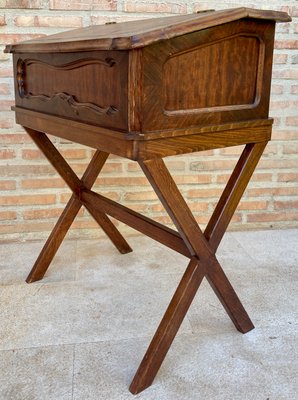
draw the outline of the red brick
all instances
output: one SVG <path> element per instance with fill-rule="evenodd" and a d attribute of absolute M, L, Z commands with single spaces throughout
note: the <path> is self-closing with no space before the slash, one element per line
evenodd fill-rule
<path fill-rule="evenodd" d="M 30 26 L 39 27 L 55 27 L 70 28 L 81 27 L 83 22 L 82 17 L 76 16 L 43 16 L 21 15 L 23 16 L 18 16 L 14 18 L 14 25 L 21 27 L 25 26 L 32 27 Z"/>
<path fill-rule="evenodd" d="M 140 172 L 141 174 L 141 169 L 139 165 L 137 164 L 139 163 L 133 162 L 129 162 L 126 167 L 128 172 Z"/>
<path fill-rule="evenodd" d="M 293 140 L 298 140 L 298 129 L 296 130 L 283 130 L 285 131 L 277 130 L 273 131 L 272 140 L 280 140 L 284 141 L 284 140 L 288 141 Z"/>
<path fill-rule="evenodd" d="M 202 161 L 191 162 L 190 165 L 190 170 L 193 171 L 204 171 L 209 170 L 207 171 L 222 170 L 229 170 L 233 169 L 237 161 L 235 158 L 235 160 L 231 159 L 223 160 L 215 160 L 211 158 L 210 159 L 209 161 L 202 160 Z"/>
<path fill-rule="evenodd" d="M 267 201 L 241 201 L 238 207 L 238 210 L 264 210 L 268 208 L 269 202 Z"/>
<path fill-rule="evenodd" d="M 273 60 L 274 64 L 285 64 L 287 62 L 288 56 L 287 54 L 274 54 Z"/>
<path fill-rule="evenodd" d="M 175 161 L 173 160 L 169 161 L 165 160 L 167 168 L 171 171 L 184 171 L 186 166 L 186 165 L 185 161 Z M 136 162 L 135 164 L 137 164 Z"/>
<path fill-rule="evenodd" d="M 17 213 L 14 211 L 4 211 L 2 212 L 1 210 L 0 215 L 0 220 L 4 221 L 7 220 L 15 220 L 17 217 Z"/>
<path fill-rule="evenodd" d="M 0 159 L 8 159 L 15 158 L 15 152 L 14 150 L 4 149 L 0 149 Z"/>
<path fill-rule="evenodd" d="M 24 233 L 26 234 L 34 232 L 50 232 L 53 228 L 53 222 L 38 222 L 30 223 L 30 221 L 25 221 L 27 222 L 23 224 L 18 221 L 15 221 L 15 223 L 11 223 L 8 225 L 1 224 L 0 227 L 0 235 L 7 234 L 11 234 L 15 235 L 19 233 Z"/>
<path fill-rule="evenodd" d="M 286 221 L 297 221 L 298 217 L 298 210 L 297 212 L 277 213 L 270 212 L 266 213 L 262 213 L 250 214 L 247 215 L 247 221 L 250 222 L 265 222 Z"/>
<path fill-rule="evenodd" d="M 10 111 L 12 106 L 14 106 L 15 103 L 14 100 L 0 100 L 0 110 L 3 111 Z"/>
<path fill-rule="evenodd" d="M 0 15 L 0 26 L 2 26 L 6 25 L 5 15 L 4 17 L 4 15 Z"/>
<path fill-rule="evenodd" d="M 295 201 L 275 201 L 274 204 L 274 209 L 277 210 L 293 209 L 297 209 L 298 211 L 298 200 L 293 200 Z"/>
<path fill-rule="evenodd" d="M 40 219 L 45 219 L 56 218 L 60 216 L 63 211 L 63 209 L 61 208 L 55 208 L 55 209 L 29 210 L 23 211 L 22 215 L 25 220 Z"/>
<path fill-rule="evenodd" d="M 84 159 L 86 158 L 86 150 L 82 149 L 66 149 L 68 150 L 63 150 L 59 152 L 66 158 L 75 160 Z M 45 157 L 40 150 L 36 149 L 26 149 L 22 150 L 22 157 L 25 161 L 26 160 L 45 159 Z"/>
<path fill-rule="evenodd" d="M 193 213 L 200 212 L 204 212 L 208 211 L 209 204 L 207 203 L 195 202 L 193 203 L 191 202 L 187 205 L 189 205 L 189 207 Z"/>
<path fill-rule="evenodd" d="M 183 174 L 185 175 L 176 175 L 175 174 L 174 179 L 177 185 L 188 184 L 195 184 L 210 183 L 211 181 L 211 176 L 209 175 L 203 174 L 193 175 L 189 175 Z"/>
<path fill-rule="evenodd" d="M 178 4 L 154 2 L 143 2 L 137 1 L 139 2 L 131 1 L 126 1 L 124 4 L 124 11 L 129 12 L 152 13 L 160 13 L 158 12 L 167 13 L 185 13 L 187 12 L 187 8 L 185 4 L 180 5 Z"/>
<path fill-rule="evenodd" d="M 294 94 L 298 94 L 298 85 L 292 85 L 291 88 L 291 93 Z"/>
<path fill-rule="evenodd" d="M 273 70 L 272 77 L 275 79 L 285 79 L 294 80 L 298 79 L 298 69 L 290 69 L 288 68 L 284 70 Z"/>
<path fill-rule="evenodd" d="M 13 120 L 11 119 L 2 119 L 4 120 L 0 120 L 0 129 L 9 129 L 13 127 Z"/>
<path fill-rule="evenodd" d="M 108 161 L 104 166 L 102 170 L 101 174 L 107 173 L 122 172 L 123 168 L 123 167 L 122 163 L 118 162 L 115 163 L 111 162 Z"/>
<path fill-rule="evenodd" d="M 10 44 L 15 44 L 19 42 L 33 39 L 46 36 L 45 34 L 15 34 L 11 33 L 9 34 L 2 34 L 0 37 L 0 44 L 5 44 L 3 45 Z"/>
<path fill-rule="evenodd" d="M 28 135 L 27 134 L 23 134 L 12 133 L 8 134 L 1 134 L 0 137 L 0 144 L 17 144 L 32 143 L 32 141 Z M 0 128 L 2 127 L 1 124 L 1 120 L 0 123 Z"/>
<path fill-rule="evenodd" d="M 97 181 L 97 183 L 100 187 L 115 186 L 131 186 L 148 185 L 148 180 L 144 177 L 99 177 Z"/>
<path fill-rule="evenodd" d="M 278 85 L 274 84 L 271 87 L 271 93 L 272 95 L 277 94 L 282 94 L 284 89 L 282 85 Z"/>
<path fill-rule="evenodd" d="M 263 169 L 270 169 L 274 168 L 278 169 L 293 168 L 297 168 L 297 160 L 288 158 L 282 159 L 281 158 L 275 159 L 274 159 L 270 157 L 268 159 L 264 158 L 259 162 L 258 167 L 258 168 Z"/>
<path fill-rule="evenodd" d="M 275 43 L 275 48 L 280 49 L 297 49 L 298 47 L 298 40 L 276 40 Z"/>
<path fill-rule="evenodd" d="M 157 195 L 152 191 L 139 191 L 137 192 L 129 192 L 125 193 L 124 198 L 125 201 L 140 201 L 157 200 Z"/>
<path fill-rule="evenodd" d="M 71 1 L 67 0 L 50 0 L 50 4 L 49 9 L 64 10 L 96 10 L 117 11 L 117 0 L 75 0 Z"/>
<path fill-rule="evenodd" d="M 251 182 L 271 182 L 272 180 L 272 174 L 270 173 L 254 173 L 251 178 Z M 216 177 L 216 182 L 219 183 L 227 183 L 228 180 L 230 176 L 230 174 L 221 174 Z"/>
<path fill-rule="evenodd" d="M 15 205 L 19 206 L 26 205 L 49 204 L 54 204 L 56 201 L 56 197 L 57 196 L 48 194 L 40 195 L 21 195 L 21 194 L 17 196 L 10 196 L 0 197 L 0 205 Z"/>
<path fill-rule="evenodd" d="M 283 153 L 286 154 L 298 154 L 298 144 L 296 145 L 292 144 L 286 145 L 288 144 L 284 144 L 283 149 Z M 297 161 L 297 168 L 298 166 L 298 159 Z"/>
<path fill-rule="evenodd" d="M 0 4 L 0 8 L 13 9 L 25 9 L 29 8 L 30 9 L 34 9 L 34 8 L 38 9 L 42 8 L 42 0 L 1 0 Z"/>
<path fill-rule="evenodd" d="M 3 180 L 1 181 L 0 182 L 0 190 L 15 190 L 16 188 L 16 182 L 12 180 Z"/>
<path fill-rule="evenodd" d="M 222 192 L 222 189 L 212 189 L 206 188 L 208 189 L 192 189 L 187 191 L 187 198 L 212 198 L 214 197 L 218 199 Z"/>
<path fill-rule="evenodd" d="M 290 7 L 289 11 L 288 11 L 292 17 L 297 17 L 298 15 L 298 7 L 292 6 L 294 7 Z"/>
<path fill-rule="evenodd" d="M 298 126 L 298 115 L 296 118 L 296 116 L 294 117 L 287 117 L 286 120 L 286 125 L 291 126 Z"/>
<path fill-rule="evenodd" d="M 41 179 L 23 179 L 21 183 L 21 187 L 24 189 L 35 189 L 54 188 L 62 188 L 66 187 L 66 185 L 62 179 L 63 178 L 45 178 Z"/>
<path fill-rule="evenodd" d="M 270 110 L 279 110 L 283 109 L 288 108 L 290 103 L 288 102 L 290 101 L 286 101 L 284 100 L 280 101 L 272 100 L 270 103 Z"/>
<path fill-rule="evenodd" d="M 110 18 L 105 16 L 91 16 L 91 24 L 94 25 L 101 25 L 106 23 L 107 22 L 115 21 L 116 22 L 114 18 Z"/>
<path fill-rule="evenodd" d="M 35 176 L 36 176 L 44 174 L 51 174 L 51 175 L 55 174 L 55 171 L 51 165 L 4 165 L 2 166 L 1 167 L 1 172 L 3 176 L 18 176 L 16 177 L 27 175 L 25 174 L 29 174 Z"/>
<path fill-rule="evenodd" d="M 298 182 L 298 172 L 289 172 L 287 173 L 279 173 L 277 176 L 278 181 L 285 182 Z"/>
<path fill-rule="evenodd" d="M 276 196 L 297 196 L 298 194 L 298 187 L 280 187 L 276 188 L 254 188 L 250 189 L 250 187 L 247 191 L 247 194 L 248 198 L 254 197 L 269 196 L 269 197 Z"/>
<path fill-rule="evenodd" d="M 29 149 L 23 149 L 22 152 L 22 158 L 25 159 L 31 160 L 32 159 L 40 159 L 45 158 L 40 150 L 36 149 L 33 150 Z"/>
<path fill-rule="evenodd" d="M 0 68 L 0 77 L 9 78 L 13 77 L 13 68 L 11 67 L 9 68 Z M 0 38 L 0 43 L 1 43 L 1 39 Z M 2 43 L 2 44 L 6 44 L 4 43 Z"/>

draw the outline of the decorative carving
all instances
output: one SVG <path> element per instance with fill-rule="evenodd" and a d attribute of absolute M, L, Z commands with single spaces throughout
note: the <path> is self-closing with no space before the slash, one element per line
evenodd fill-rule
<path fill-rule="evenodd" d="M 43 94 L 34 94 L 27 91 L 26 82 L 26 70 L 28 66 L 37 65 L 45 66 L 47 68 L 64 71 L 76 69 L 88 65 L 97 64 L 105 66 L 109 68 L 113 67 L 117 62 L 112 58 L 107 58 L 103 60 L 90 58 L 87 58 L 74 61 L 66 64 L 58 65 L 52 65 L 42 61 L 33 59 L 27 59 L 25 60 L 19 59 L 17 63 L 17 73 L 16 78 L 19 94 L 21 98 L 40 100 L 45 102 L 58 103 L 62 106 L 68 105 L 77 116 L 81 109 L 92 111 L 98 114 L 112 115 L 118 112 L 117 108 L 111 105 L 106 107 L 101 107 L 92 103 L 85 102 L 87 103 L 78 102 L 73 95 L 64 92 L 56 93 L 50 96 Z"/>
<path fill-rule="evenodd" d="M 18 87 L 18 91 L 21 98 L 25 97 L 26 93 L 25 86 L 25 63 L 23 60 L 19 59 L 17 63 L 17 74 L 16 79 Z"/>
<path fill-rule="evenodd" d="M 116 107 L 112 106 L 105 107 L 101 107 L 91 103 L 83 103 L 77 102 L 73 96 L 67 93 L 61 92 L 62 93 L 57 93 L 52 96 L 40 95 L 33 95 L 30 93 L 24 96 L 26 98 L 37 99 L 43 101 L 55 103 L 61 103 L 61 105 L 66 104 L 71 107 L 75 114 L 78 116 L 80 109 L 86 109 L 94 112 L 100 114 L 112 115 L 120 111 Z"/>

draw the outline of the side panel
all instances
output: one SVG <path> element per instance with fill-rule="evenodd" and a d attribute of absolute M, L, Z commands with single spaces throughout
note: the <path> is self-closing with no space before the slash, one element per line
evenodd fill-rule
<path fill-rule="evenodd" d="M 170 130 L 190 127 L 268 118 L 274 32 L 275 22 L 244 19 L 154 44 L 144 49 L 143 114 L 142 133 L 158 130 Z"/>
<path fill-rule="evenodd" d="M 127 86 L 128 64 L 128 53 L 117 51 L 110 52 L 106 51 L 57 54 L 14 54 L 16 105 L 28 109 L 106 127 L 122 130 L 127 130 Z"/>

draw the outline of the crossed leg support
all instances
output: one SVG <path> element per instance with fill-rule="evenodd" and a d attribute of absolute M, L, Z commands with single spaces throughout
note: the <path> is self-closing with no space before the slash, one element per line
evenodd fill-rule
<path fill-rule="evenodd" d="M 72 222 L 83 204 L 102 227 L 120 252 L 125 253 L 132 250 L 106 215 L 109 214 L 190 258 L 188 266 L 130 386 L 130 391 L 135 395 L 151 385 L 191 304 L 203 278 L 206 277 L 239 332 L 245 333 L 254 328 L 250 319 L 217 259 L 215 253 L 254 170 L 263 152 L 267 142 L 246 145 L 208 224 L 203 234 L 188 206 L 167 169 L 162 159 L 139 161 L 140 165 L 156 193 L 176 226 L 178 233 L 155 222 L 90 190 L 90 189 L 109 155 L 102 152 L 96 152 L 81 180 L 75 174 L 44 133 L 26 129 L 28 133 L 73 191 L 72 196 L 43 249 L 26 281 L 31 282 L 42 278 Z"/>

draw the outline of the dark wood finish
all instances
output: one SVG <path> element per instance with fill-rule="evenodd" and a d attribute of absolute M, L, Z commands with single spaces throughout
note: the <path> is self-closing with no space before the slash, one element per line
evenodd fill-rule
<path fill-rule="evenodd" d="M 141 167 L 175 225 L 191 254 L 197 257 L 201 262 L 205 264 L 208 276 L 211 282 L 215 272 L 209 274 L 209 270 L 222 270 L 216 258 L 215 253 L 211 248 L 209 244 L 198 225 L 187 204 L 178 189 L 173 179 L 167 169 L 162 159 L 146 160 L 140 163 Z M 243 307 L 232 287 L 223 273 L 221 273 L 221 279 L 216 286 L 216 293 L 230 316 L 237 329 L 243 333 L 253 329 L 253 325 Z"/>
<path fill-rule="evenodd" d="M 162 18 L 85 28 L 7 47 L 6 51 L 14 52 L 15 94 L 18 107 L 110 129 L 129 137 L 144 139 L 153 135 L 159 139 L 161 131 L 180 136 L 191 127 L 199 129 L 207 125 L 213 126 L 240 121 L 265 120 L 268 116 L 275 22 L 289 20 L 288 14 L 240 8 L 238 9 Z"/>
<path fill-rule="evenodd" d="M 196 293 L 205 274 L 205 267 L 197 258 L 193 257 L 190 261 L 164 316 L 141 363 L 129 388 L 132 394 L 137 394 L 151 385 L 157 372 L 161 365 L 189 308 Z"/>
<path fill-rule="evenodd" d="M 245 189 L 271 135 L 272 120 L 268 116 L 275 23 L 292 20 L 286 13 L 242 8 L 178 16 L 84 28 L 5 47 L 5 51 L 14 53 L 14 72 L 17 122 L 25 127 L 28 133 L 73 192 L 72 196 L 47 241 L 27 279 L 29 283 L 42 278 L 81 206 L 85 206 L 121 253 L 126 253 L 132 250 L 107 215 L 115 218 L 187 257 L 190 261 L 183 277 L 130 386 L 131 393 L 139 393 L 151 384 L 182 322 L 204 276 L 209 282 L 237 329 L 244 334 L 254 327 L 250 319 L 216 257 L 216 251 Z M 222 194 L 204 233 L 200 228 L 163 162 L 162 157 L 245 144 L 244 150 Z M 90 190 L 106 160 L 109 153 L 138 161 L 149 181 L 177 228 L 178 232 Z M 57 136 L 95 148 L 96 152 L 83 176 L 80 180 L 45 134 Z"/>
<path fill-rule="evenodd" d="M 127 130 L 127 120 L 128 116 L 127 107 L 127 97 L 128 53 L 124 51 L 120 52 L 104 51 L 100 52 L 89 52 L 62 54 L 14 54 L 14 69 L 16 73 L 16 85 L 15 89 L 16 105 L 23 108 L 42 112 L 48 114 L 55 115 L 114 129 Z"/>
<path fill-rule="evenodd" d="M 216 251 L 223 235 L 226 230 L 240 200 L 246 187 L 267 144 L 266 142 L 255 144 L 247 144 L 224 190 L 218 203 L 206 228 L 204 234 L 209 243 L 209 244 L 213 251 Z"/>
<path fill-rule="evenodd" d="M 24 42 L 20 44 L 10 45 L 6 46 L 5 52 L 26 52 L 39 53 L 60 52 L 64 53 L 69 52 L 75 52 L 95 50 L 124 50 L 147 46 L 161 40 L 166 40 L 192 32 L 223 24 L 248 17 L 257 19 L 280 22 L 288 22 L 292 20 L 287 13 L 268 10 L 258 10 L 241 7 L 239 8 L 216 11 L 212 11 L 204 13 L 149 19 L 144 20 L 94 26 L 72 30 Z"/>
<path fill-rule="evenodd" d="M 216 125 L 199 128 L 190 128 L 186 130 L 179 131 L 179 135 L 174 131 L 164 133 L 161 131 L 160 135 L 143 139 L 132 137 L 125 138 L 120 132 L 114 131 L 110 131 L 104 128 L 85 124 L 75 121 L 68 120 L 16 107 L 16 121 L 21 125 L 41 131 L 47 126 L 47 133 L 111 153 L 134 160 L 144 160 L 212 149 L 267 141 L 271 139 L 272 123 L 272 119 L 258 120 Z"/>
<path fill-rule="evenodd" d="M 268 114 L 274 35 L 274 22 L 245 19 L 200 31 L 149 46 L 144 49 L 144 56 L 143 109 L 144 115 L 142 129 L 143 133 L 152 131 L 186 127 L 219 124 L 230 122 L 267 118 Z"/>
<path fill-rule="evenodd" d="M 30 129 L 26 128 L 27 132 L 31 137 L 43 153 L 66 182 L 74 193 L 71 197 L 42 250 L 26 280 L 29 283 L 42 279 L 46 272 L 51 262 L 59 248 L 64 238 L 81 207 L 82 203 L 79 198 L 79 193 L 82 188 L 91 188 L 106 161 L 108 154 L 103 152 L 97 151 L 94 155 L 80 181 L 60 154 L 54 147 L 48 138 L 43 133 L 34 131 Z M 102 212 L 88 208 L 88 210 L 120 252 L 124 254 L 133 251 L 128 244 L 112 223 Z"/>

